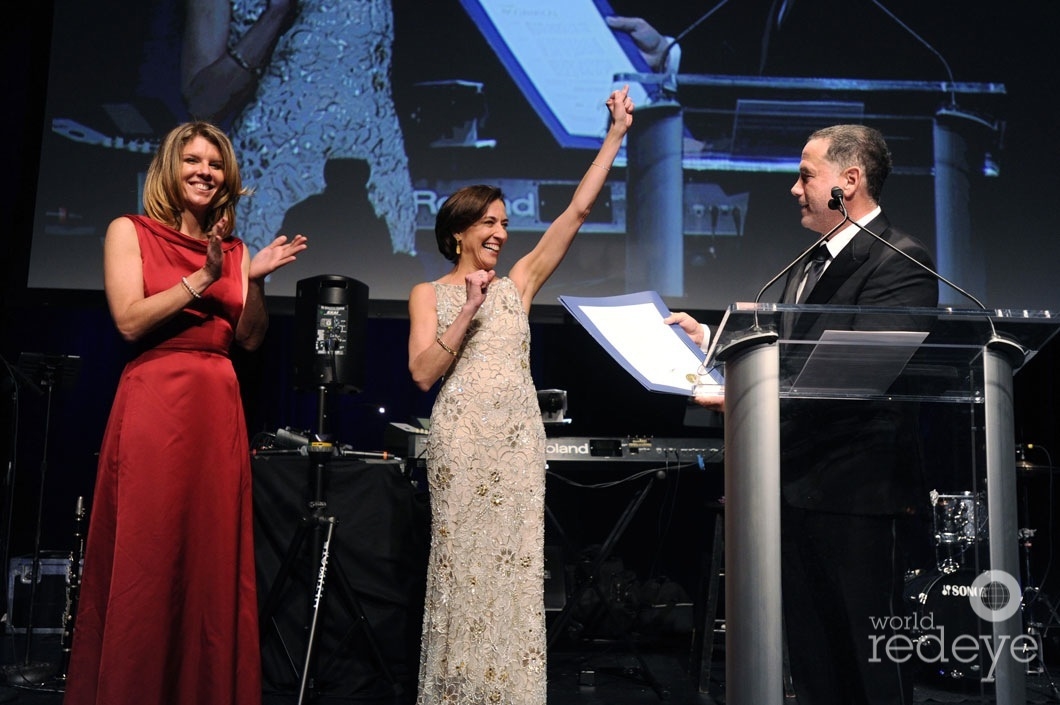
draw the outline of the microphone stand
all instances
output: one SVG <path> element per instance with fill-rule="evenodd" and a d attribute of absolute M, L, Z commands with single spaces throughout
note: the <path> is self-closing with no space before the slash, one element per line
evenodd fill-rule
<path fill-rule="evenodd" d="M 5 367 L 11 382 L 10 398 L 11 407 L 10 454 L 7 460 L 4 487 L 6 501 L 2 547 L 0 551 L 0 575 L 2 575 L 5 594 L 9 583 L 9 578 L 12 526 L 15 503 L 15 479 L 17 475 L 19 390 L 23 386 L 31 390 L 37 395 L 43 395 L 43 391 L 33 379 L 15 365 L 11 364 L 0 355 L 0 361 Z M 0 686 L 0 703 L 10 702 L 18 698 L 18 692 L 14 687 Z M 17 666 L 4 667 L 5 680 L 8 673 Z M 7 620 L 11 619 L 10 613 Z"/>
<path fill-rule="evenodd" d="M 832 197 L 827 204 L 830 209 L 840 211 L 843 217 L 840 226 L 848 222 L 853 224 L 859 229 L 877 240 L 895 252 L 911 261 L 976 304 L 980 309 L 987 310 L 985 305 L 977 298 L 936 271 L 932 269 L 871 230 L 850 218 L 845 207 L 842 189 L 838 187 L 833 187 L 831 193 Z"/>
<path fill-rule="evenodd" d="M 24 660 L 22 664 L 10 667 L 6 674 L 8 683 L 14 685 L 39 685 L 48 680 L 56 671 L 56 665 L 48 662 L 31 662 L 38 585 L 41 578 L 41 538 L 44 500 L 48 459 L 48 446 L 53 392 L 56 386 L 71 382 L 75 375 L 80 361 L 80 357 L 67 355 L 42 355 L 34 353 L 21 353 L 19 364 L 28 375 L 32 373 L 45 392 L 46 400 L 35 534 L 31 568 Z"/>
<path fill-rule="evenodd" d="M 701 16 L 685 29 L 680 32 L 666 47 L 660 59 L 659 66 L 659 70 L 667 72 L 667 76 L 661 86 L 663 93 L 670 97 L 677 93 L 676 76 L 674 72 L 667 71 L 667 64 L 669 55 L 674 47 L 679 45 L 684 38 L 715 13 L 728 3 L 729 0 L 720 0 L 717 4 Z"/>
<path fill-rule="evenodd" d="M 763 286 L 754 299 L 753 324 L 750 329 L 726 343 L 724 356 L 731 355 L 747 347 L 762 344 L 771 344 L 777 341 L 780 336 L 776 330 L 766 330 L 761 327 L 758 316 L 758 307 L 761 299 L 765 292 L 769 288 L 819 246 L 826 241 L 845 223 L 841 222 L 822 236 L 802 252 Z M 721 357 L 715 356 L 720 362 Z"/>
<path fill-rule="evenodd" d="M 831 229 L 798 255 L 795 259 L 786 266 L 765 284 L 760 290 L 754 299 L 754 303 L 756 307 L 754 314 L 754 323 L 752 331 L 756 332 L 761 330 L 759 324 L 757 306 L 766 290 L 774 284 L 807 256 L 832 236 L 843 225 L 845 221 L 839 221 L 841 222 Z"/>
<path fill-rule="evenodd" d="M 942 275 L 902 250 L 876 233 L 849 217 L 843 198 L 843 190 L 839 187 L 833 187 L 831 191 L 831 198 L 828 203 L 828 207 L 833 210 L 838 210 L 844 216 L 839 225 L 849 222 L 884 245 L 929 273 L 938 280 L 949 286 L 973 302 L 985 312 L 989 309 L 977 298 Z M 986 343 L 986 347 L 1002 352 L 1009 360 L 1016 370 L 1026 361 L 1027 350 L 1017 342 L 1001 335 L 997 331 L 991 318 L 987 315 L 986 319 L 991 331 L 990 339 Z"/>

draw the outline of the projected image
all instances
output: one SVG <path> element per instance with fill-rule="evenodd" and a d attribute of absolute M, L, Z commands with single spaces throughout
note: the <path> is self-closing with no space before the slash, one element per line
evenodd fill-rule
<path fill-rule="evenodd" d="M 101 289 L 102 236 L 114 214 L 140 212 L 140 182 L 158 138 L 176 123 L 193 117 L 214 121 L 231 134 L 250 196 L 240 203 L 236 234 L 256 250 L 280 234 L 304 233 L 311 246 L 297 264 L 274 273 L 266 288 L 272 296 L 293 296 L 298 279 L 330 273 L 367 283 L 372 300 L 404 300 L 414 283 L 438 277 L 451 266 L 438 252 L 432 227 L 437 207 L 455 188 L 474 183 L 497 184 L 509 200 L 511 262 L 532 245 L 568 198 L 607 127 L 603 101 L 614 88 L 629 84 L 639 114 L 604 192 L 567 258 L 536 299 L 548 306 L 560 295 L 593 296 L 657 290 L 672 308 L 716 309 L 750 297 L 814 237 L 802 228 L 791 189 L 804 139 L 813 129 L 840 122 L 865 122 L 883 130 L 896 164 L 882 199 L 892 218 L 933 248 L 941 273 L 998 306 L 1049 307 L 992 261 L 977 209 L 1001 189 L 1009 97 L 1000 67 L 953 38 L 940 10 L 904 2 L 893 10 L 873 0 L 841 8 L 850 22 L 872 27 L 853 50 L 836 53 L 845 39 L 820 37 L 833 3 L 718 2 L 659 8 L 658 3 L 581 0 L 449 0 L 426 3 L 403 0 L 325 3 L 314 0 L 151 0 L 103 17 L 74 0 L 57 0 L 28 287 L 48 289 Z M 981 33 L 990 29 L 986 12 L 963 19 Z M 972 304 L 943 287 L 942 301 Z"/>
<path fill-rule="evenodd" d="M 311 265 L 354 259 L 361 247 L 392 254 L 415 255 L 414 201 L 407 154 L 392 97 L 390 78 L 394 29 L 390 1 L 330 4 L 315 2 L 230 2 L 226 0 L 192 0 L 186 3 L 156 4 L 143 13 L 148 35 L 143 45 L 138 80 L 125 96 L 108 94 L 101 85 L 95 106 L 82 90 L 72 94 L 86 102 L 71 105 L 66 93 L 53 92 L 49 102 L 54 138 L 47 141 L 59 161 L 80 156 L 69 143 L 95 149 L 97 158 L 122 163 L 111 175 L 117 182 L 112 200 L 124 191 L 126 209 L 136 209 L 137 201 L 132 189 L 146 164 L 145 160 L 107 154 L 105 150 L 149 154 L 165 124 L 193 118 L 209 120 L 224 126 L 232 138 L 251 197 L 240 201 L 237 235 L 256 250 L 300 224 L 294 208 L 311 208 L 310 199 L 327 197 L 349 233 L 346 244 L 321 237 Z M 60 205 L 56 216 L 46 220 L 39 234 L 96 238 L 106 229 L 91 213 Z M 57 48 L 66 45 L 60 33 L 81 25 L 74 3 L 59 4 L 56 14 Z M 63 281 L 45 282 L 44 277 L 61 277 L 64 267 L 40 266 L 35 246 L 30 286 L 69 286 Z M 52 179 L 48 160 L 42 172 L 42 194 L 63 178 Z M 55 193 L 60 200 L 75 198 L 76 185 Z M 67 69 L 60 59 L 53 67 L 53 77 Z M 282 286 L 274 293 L 291 294 Z M 96 74 L 89 85 L 100 83 Z"/>

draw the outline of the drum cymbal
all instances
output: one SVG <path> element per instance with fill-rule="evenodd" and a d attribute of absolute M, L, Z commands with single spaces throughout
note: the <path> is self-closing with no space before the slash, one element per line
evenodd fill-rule
<path fill-rule="evenodd" d="M 1032 463 L 1025 460 L 1019 460 L 1015 465 L 1018 473 L 1025 474 L 1048 474 L 1057 471 L 1057 467 L 1047 465 Z"/>

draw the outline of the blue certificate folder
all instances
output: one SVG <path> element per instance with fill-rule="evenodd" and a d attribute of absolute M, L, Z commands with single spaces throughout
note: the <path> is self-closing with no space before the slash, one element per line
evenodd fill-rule
<path fill-rule="evenodd" d="M 705 354 L 678 325 L 661 323 L 671 313 L 656 291 L 648 291 L 608 297 L 584 297 L 560 296 L 559 301 L 611 356 L 649 391 L 691 396 L 699 385 L 720 385 L 724 382 L 720 370 L 704 368 Z M 711 393 L 721 393 L 719 388 Z"/>

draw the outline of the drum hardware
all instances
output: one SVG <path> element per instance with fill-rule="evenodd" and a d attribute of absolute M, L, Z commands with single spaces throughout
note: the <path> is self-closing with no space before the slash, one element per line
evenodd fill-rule
<path fill-rule="evenodd" d="M 960 563 L 953 557 L 946 557 L 937 563 L 938 571 L 945 575 L 952 574 L 960 570 Z"/>
<path fill-rule="evenodd" d="M 948 646 L 941 641 L 943 632 L 948 643 L 961 634 L 988 639 L 989 628 L 975 613 L 970 599 L 976 574 L 966 560 L 966 553 L 989 538 L 985 493 L 967 491 L 957 494 L 942 494 L 933 490 L 930 495 L 933 512 L 933 533 L 936 555 L 935 571 L 907 571 L 905 597 L 915 618 L 912 638 L 933 676 L 949 682 L 963 682 L 969 679 L 979 680 L 991 667 L 984 654 L 970 663 L 961 663 L 953 659 L 948 663 L 939 659 L 939 649 Z M 1022 593 L 1020 600 L 1025 634 L 1033 642 L 1021 641 L 1025 652 L 1021 658 L 1026 664 L 1026 674 L 1049 677 L 1043 655 L 1044 636 L 1054 627 L 1060 627 L 1060 613 L 1054 603 L 1036 586 L 1031 567 L 1031 550 L 1036 533 L 1035 529 L 1024 526 L 1018 529 L 1022 566 Z M 1035 446 L 1018 446 L 1016 467 L 1021 480 L 1035 473 L 1052 474 L 1056 469 L 1050 463 L 1039 465 L 1027 461 L 1024 451 Z M 1021 524 L 1029 521 L 1028 487 L 1024 482 L 1020 491 Z M 1050 681 L 1049 686 L 1056 697 L 1060 700 L 1060 688 Z M 1049 616 L 1044 622 L 1038 617 L 1044 609 Z"/>
<path fill-rule="evenodd" d="M 1043 664 L 1044 634 L 1050 629 L 1060 626 L 1060 616 L 1055 605 L 1037 584 L 1032 568 L 1031 556 L 1036 529 L 1023 526 L 1018 529 L 1018 537 L 1022 562 L 1023 579 L 1022 610 L 1026 634 L 1034 640 L 1037 650 L 1036 655 L 1027 661 L 1027 674 L 1049 676 Z M 1048 450 L 1032 444 L 1017 444 L 1017 459 L 1016 466 L 1020 479 L 1041 473 L 1050 475 L 1054 472 Z M 1018 491 L 1023 523 L 1030 523 L 1029 485 L 1025 480 Z M 1036 464 L 1027 459 L 1027 450 L 1037 450 L 1042 452 L 1048 461 L 1046 465 Z M 1060 691 L 1050 679 L 1050 686 L 1059 700 Z M 1043 606 L 1048 616 L 1044 622 L 1040 618 Z"/>
<path fill-rule="evenodd" d="M 947 659 L 945 651 L 955 638 L 965 635 L 978 639 L 989 634 L 989 628 L 975 613 L 971 600 L 978 562 L 968 560 L 968 553 L 989 538 L 985 493 L 966 491 L 955 494 L 943 494 L 933 490 L 930 494 L 936 563 L 934 571 L 907 573 L 905 597 L 915 618 L 911 637 L 922 657 L 928 673 L 944 682 L 977 681 L 988 672 L 990 665 L 983 653 L 967 664 L 955 658 Z M 1033 639 L 1033 647 L 1025 640 L 1027 675 L 1039 675 L 1046 672 L 1042 664 L 1043 625 L 1036 620 L 1032 606 L 1040 597 L 1031 575 L 1030 552 L 1036 530 L 1024 527 L 1017 532 L 1021 551 L 1024 590 L 1020 597 L 1026 635 Z M 1022 490 L 1022 514 L 1027 517 L 1026 486 Z M 1049 606 L 1052 616 L 1056 616 L 1055 610 Z M 1049 604 L 1042 594 L 1042 601 Z"/>
<path fill-rule="evenodd" d="M 1025 634 L 1033 639 L 1036 647 L 1036 653 L 1026 659 L 1027 667 L 1026 671 L 1027 675 L 1043 676 L 1050 679 L 1049 685 L 1055 697 L 1060 701 L 1060 689 L 1055 683 L 1044 665 L 1044 635 L 1052 629 L 1060 628 L 1060 613 L 1057 609 L 1057 605 L 1038 587 L 1031 585 L 1026 585 L 1023 590 L 1021 603 L 1025 628 Z M 1039 617 L 1043 610 L 1048 614 L 1043 622 Z"/>
<path fill-rule="evenodd" d="M 965 491 L 960 494 L 941 494 L 936 491 L 931 491 L 930 496 L 934 510 L 934 536 L 936 545 L 952 545 L 965 546 L 975 543 L 981 538 L 986 538 L 986 518 L 984 494 Z"/>
<path fill-rule="evenodd" d="M 967 491 L 957 494 L 942 494 L 932 489 L 929 495 L 933 509 L 933 534 L 936 558 L 936 567 L 942 574 L 951 574 L 959 570 L 965 563 L 965 554 L 988 537 L 988 531 L 985 493 Z"/>
<path fill-rule="evenodd" d="M 1031 551 L 1036 530 L 1031 528 L 1022 527 L 1018 529 L 1018 537 L 1023 566 L 1023 581 L 1025 594 L 1031 590 L 1035 590 L 1033 575 L 1031 571 Z"/>
<path fill-rule="evenodd" d="M 1017 444 L 1016 448 L 1017 459 L 1015 466 L 1021 475 L 1035 475 L 1039 474 L 1050 475 L 1057 472 L 1060 468 L 1054 467 L 1047 451 L 1043 448 L 1034 444 Z M 1046 455 L 1047 463 L 1043 464 L 1033 462 L 1027 459 L 1026 450 L 1040 450 Z"/>

